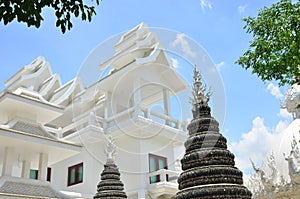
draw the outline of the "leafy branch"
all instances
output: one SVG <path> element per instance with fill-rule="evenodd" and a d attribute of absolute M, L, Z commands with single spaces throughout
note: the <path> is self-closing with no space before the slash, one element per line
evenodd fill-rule
<path fill-rule="evenodd" d="M 83 2 L 83 0 L 25 0 L 27 1 L 19 0 L 0 0 L 0 21 L 5 25 L 9 24 L 15 19 L 19 22 L 26 23 L 28 27 L 33 26 L 39 29 L 41 23 L 44 19 L 41 14 L 43 8 L 48 7 L 54 9 L 56 18 L 56 26 L 61 28 L 62 33 L 66 33 L 66 29 L 70 30 L 73 26 L 71 19 L 73 17 L 81 17 L 81 21 L 91 21 L 93 16 L 96 15 L 95 7 L 92 5 L 88 5 Z M 99 5 L 101 0 L 96 0 L 92 3 Z"/>

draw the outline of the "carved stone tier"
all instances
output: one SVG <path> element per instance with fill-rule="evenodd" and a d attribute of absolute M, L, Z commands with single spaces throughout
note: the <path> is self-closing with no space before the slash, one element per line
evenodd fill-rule
<path fill-rule="evenodd" d="M 195 68 L 194 75 L 194 89 L 193 93 L 194 97 L 193 104 L 193 119 L 187 128 L 189 132 L 189 137 L 185 143 L 185 154 L 181 161 L 183 171 L 178 179 L 179 187 L 179 193 L 178 191 L 174 199 L 200 199 L 198 198 L 205 199 L 250 199 L 252 195 L 250 191 L 243 185 L 242 173 L 239 169 L 235 167 L 234 155 L 227 149 L 227 139 L 219 133 L 219 124 L 211 115 L 211 110 L 208 104 L 210 94 L 205 94 L 205 88 L 200 83 L 200 77 L 199 73 Z"/>
<path fill-rule="evenodd" d="M 97 192 L 95 196 L 94 195 L 94 199 L 113 199 L 111 198 L 118 199 L 127 198 L 126 194 L 124 191 L 124 185 L 121 181 L 120 178 L 120 174 L 117 166 L 113 163 L 107 163 L 104 165 L 104 169 L 101 175 L 101 181 L 98 183 L 97 188 Z"/>
<path fill-rule="evenodd" d="M 220 185 L 199 186 L 195 186 L 188 189 L 183 190 L 177 193 L 176 198 L 185 199 L 237 199 L 247 199 L 251 198 L 251 194 L 247 188 L 241 185 L 218 184 Z"/>
<path fill-rule="evenodd" d="M 179 185 L 179 189 L 182 189 L 187 188 L 193 186 L 204 185 L 208 184 L 227 183 L 241 184 L 243 183 L 242 176 L 242 172 L 238 170 L 238 169 L 234 167 L 232 168 L 225 166 L 204 166 L 202 167 L 197 167 L 187 170 L 182 174 L 180 179 L 178 181 Z"/>

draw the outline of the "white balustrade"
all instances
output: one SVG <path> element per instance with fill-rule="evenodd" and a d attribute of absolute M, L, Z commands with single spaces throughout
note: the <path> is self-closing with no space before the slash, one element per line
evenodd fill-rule
<path fill-rule="evenodd" d="M 150 178 L 158 175 L 160 176 L 160 181 L 158 182 L 168 182 L 173 181 L 174 181 L 174 184 L 175 183 L 177 182 L 173 180 L 175 180 L 177 179 L 180 173 L 180 172 L 164 169 L 161 169 L 156 171 L 155 171 L 148 174 L 149 179 Z M 158 183 L 157 181 L 156 183 Z"/>
<path fill-rule="evenodd" d="M 64 127 L 54 128 L 46 126 L 45 127 L 46 130 L 60 137 L 64 137 L 67 135 L 72 134 L 72 132 L 76 132 L 77 130 L 82 129 L 90 125 L 95 125 L 104 129 L 104 130 L 112 126 L 115 121 L 119 122 L 124 121 L 131 119 L 137 115 L 134 113 L 139 113 L 137 116 L 141 118 L 149 119 L 164 125 L 180 130 L 185 131 L 186 125 L 180 121 L 165 114 L 154 111 L 146 107 L 138 106 L 134 106 L 117 113 L 110 117 L 106 119 L 102 117 L 98 116 L 93 112 L 86 112 L 76 117 L 72 120 L 73 122 L 68 125 Z"/>

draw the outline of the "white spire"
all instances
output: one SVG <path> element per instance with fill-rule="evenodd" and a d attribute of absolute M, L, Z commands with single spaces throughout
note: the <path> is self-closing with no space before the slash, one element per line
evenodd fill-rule
<path fill-rule="evenodd" d="M 205 84 L 204 86 L 202 83 L 202 77 L 195 64 L 194 68 L 194 72 L 193 79 L 194 77 L 193 84 L 193 95 L 194 99 L 193 100 L 193 105 L 199 104 L 208 105 L 208 101 L 210 100 L 211 93 L 210 91 L 206 92 L 207 89 Z"/>
<path fill-rule="evenodd" d="M 107 146 L 105 151 L 107 156 L 107 163 L 114 163 L 115 155 L 116 151 L 116 147 L 113 142 L 112 137 L 113 136 L 109 136 L 108 139 L 108 141 Z"/>
<path fill-rule="evenodd" d="M 281 104 L 281 108 L 286 108 L 289 113 L 292 113 L 294 119 L 299 118 L 300 118 L 300 85 L 296 84 L 293 84 L 289 90 L 288 90 L 286 94 L 285 101 Z"/>

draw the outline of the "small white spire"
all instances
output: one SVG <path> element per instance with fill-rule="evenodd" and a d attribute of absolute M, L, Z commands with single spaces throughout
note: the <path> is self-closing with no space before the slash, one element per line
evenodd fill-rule
<path fill-rule="evenodd" d="M 116 147 L 113 142 L 111 134 L 108 138 L 108 141 L 107 146 L 105 151 L 107 156 L 107 163 L 114 163 L 115 155 L 116 151 Z"/>
<path fill-rule="evenodd" d="M 193 79 L 194 77 L 193 84 L 193 97 L 194 97 L 193 101 L 193 105 L 200 104 L 208 105 L 208 100 L 209 102 L 211 94 L 210 90 L 210 88 L 208 92 L 205 91 L 207 90 L 206 85 L 203 85 L 202 82 L 202 77 L 195 64 L 194 68 L 194 72 Z"/>

